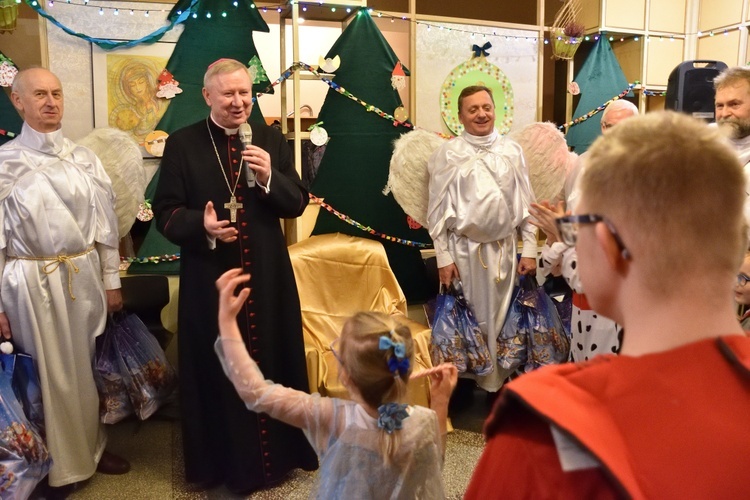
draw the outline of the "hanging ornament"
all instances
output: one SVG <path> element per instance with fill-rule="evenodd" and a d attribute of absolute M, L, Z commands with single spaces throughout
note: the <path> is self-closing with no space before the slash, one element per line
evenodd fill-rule
<path fill-rule="evenodd" d="M 568 85 L 568 91 L 571 95 L 575 96 L 580 94 L 580 88 L 578 83 L 576 82 L 570 82 Z"/>
<path fill-rule="evenodd" d="M 422 225 L 410 216 L 407 215 L 407 224 L 409 228 L 415 230 L 419 229 L 423 226 Z"/>
<path fill-rule="evenodd" d="M 5 87 L 10 87 L 18 71 L 11 59 L 7 57 L 0 53 L 0 86 Z"/>
<path fill-rule="evenodd" d="M 248 70 L 253 84 L 262 83 L 260 82 L 268 81 L 267 73 L 263 67 L 261 61 L 256 54 L 248 63 Z"/>
<path fill-rule="evenodd" d="M 574 55 L 583 40 L 583 36 L 585 32 L 585 28 L 584 24 L 577 22 L 581 12 L 581 4 L 580 0 L 566 0 L 556 15 L 551 28 L 550 33 L 553 55 L 556 59 L 565 60 L 573 59 Z"/>
<path fill-rule="evenodd" d="M 321 55 L 319 58 L 319 69 L 326 73 L 333 73 L 339 68 L 340 64 L 340 58 L 338 55 L 333 58 L 323 58 Z"/>
<path fill-rule="evenodd" d="M 391 82 L 393 89 L 399 90 L 405 88 L 406 84 L 406 76 L 403 69 L 401 62 L 397 60 L 397 62 L 392 73 Z"/>
<path fill-rule="evenodd" d="M 395 119 L 399 122 L 404 122 L 408 120 L 409 116 L 408 112 L 405 107 L 401 106 L 398 106 L 394 111 L 393 115 Z"/>
<path fill-rule="evenodd" d="M 156 157 L 162 157 L 164 151 L 166 140 L 169 136 L 166 132 L 158 130 L 148 133 L 144 140 L 144 147 L 148 153 Z"/>
<path fill-rule="evenodd" d="M 0 0 L 0 34 L 13 32 L 16 28 L 18 13 L 18 4 L 22 3 L 15 0 Z"/>
<path fill-rule="evenodd" d="M 489 88 L 492 92 L 495 105 L 495 124 L 500 134 L 505 134 L 510 131 L 513 119 L 514 106 L 513 91 L 509 79 L 497 66 L 488 61 L 485 55 L 489 42 L 482 47 L 474 46 L 472 58 L 454 68 L 444 80 L 439 97 L 441 113 L 444 122 L 450 131 L 457 135 L 461 134 L 464 128 L 458 118 L 458 98 L 462 90 L 466 87 L 476 85 L 481 85 Z"/>
<path fill-rule="evenodd" d="M 327 131 L 321 126 L 323 123 L 322 121 L 314 124 L 309 127 L 307 131 L 310 131 L 310 139 L 313 144 L 317 146 L 321 146 L 325 145 L 328 141 L 329 137 Z"/>
<path fill-rule="evenodd" d="M 146 199 L 143 203 L 139 204 L 139 209 L 138 213 L 136 217 L 139 221 L 146 222 L 152 220 L 154 216 L 151 205 L 150 200 Z"/>
<path fill-rule="evenodd" d="M 175 97 L 175 95 L 184 92 L 179 86 L 179 82 L 175 80 L 172 74 L 167 69 L 163 69 L 158 77 L 159 83 L 156 95 L 161 98 L 171 99 Z"/>

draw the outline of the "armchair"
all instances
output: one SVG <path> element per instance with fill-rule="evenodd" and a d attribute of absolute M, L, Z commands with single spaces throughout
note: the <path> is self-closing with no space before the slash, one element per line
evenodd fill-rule
<path fill-rule="evenodd" d="M 408 318 L 405 297 L 390 267 L 382 244 L 374 240 L 334 233 L 312 237 L 290 246 L 289 251 L 300 295 L 302 318 L 310 391 L 333 397 L 348 397 L 347 391 L 338 380 L 338 364 L 330 348 L 330 343 L 338 337 L 346 320 L 358 311 L 371 310 L 399 316 L 399 320 L 410 327 L 415 345 L 415 371 L 432 367 L 429 351 L 431 331 L 428 327 Z M 410 381 L 408 391 L 408 403 L 429 406 L 429 381 L 426 377 Z"/>

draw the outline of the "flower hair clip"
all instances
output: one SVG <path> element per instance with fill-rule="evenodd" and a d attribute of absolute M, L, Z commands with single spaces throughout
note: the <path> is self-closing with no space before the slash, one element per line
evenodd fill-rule
<path fill-rule="evenodd" d="M 409 413 L 406 410 L 408 404 L 387 403 L 378 407 L 378 427 L 385 430 L 389 435 L 395 430 L 402 430 L 403 420 L 409 417 Z"/>
<path fill-rule="evenodd" d="M 390 337 L 384 335 L 379 338 L 379 350 L 386 350 L 393 348 L 394 354 L 388 360 L 388 367 L 390 372 L 396 377 L 399 375 L 404 376 L 408 371 L 410 366 L 409 359 L 405 357 L 406 353 L 404 342 L 393 342 Z"/>

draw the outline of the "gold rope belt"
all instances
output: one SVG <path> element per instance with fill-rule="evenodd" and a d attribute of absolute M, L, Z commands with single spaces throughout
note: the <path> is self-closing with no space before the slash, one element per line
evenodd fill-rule
<path fill-rule="evenodd" d="M 484 243 L 480 243 L 480 244 L 477 250 L 479 260 L 481 265 L 486 271 L 488 268 L 483 259 L 481 250 L 482 250 Z M 502 280 L 501 271 L 502 266 L 500 262 L 498 269 L 498 276 L 494 277 L 495 282 L 499 284 Z M 502 251 L 502 245 L 500 241 L 496 241 L 498 248 Z M 503 257 L 501 253 L 500 260 L 501 262 Z"/>
<path fill-rule="evenodd" d="M 8 255 L 8 258 L 13 259 L 35 261 L 50 261 L 42 267 L 42 272 L 49 275 L 56 271 L 62 263 L 66 265 L 68 272 L 68 289 L 70 297 L 73 301 L 77 298 L 73 295 L 72 284 L 73 273 L 78 273 L 79 269 L 72 261 L 71 259 L 85 255 L 94 250 L 94 245 L 85 250 L 76 254 L 66 255 L 62 255 L 51 257 L 25 257 Z"/>

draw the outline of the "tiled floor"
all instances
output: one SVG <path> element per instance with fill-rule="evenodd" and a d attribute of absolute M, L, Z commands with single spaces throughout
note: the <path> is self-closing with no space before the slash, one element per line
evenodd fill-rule
<path fill-rule="evenodd" d="M 96 474 L 70 496 L 70 500 L 133 499 L 153 500 L 170 499 L 188 500 L 217 499 L 235 500 L 240 498 L 261 499 L 307 499 L 316 474 L 296 471 L 280 486 L 256 492 L 248 497 L 237 497 L 222 487 L 207 491 L 192 491 L 184 480 L 183 474 L 180 430 L 179 421 L 170 419 L 175 414 L 167 410 L 145 422 L 127 420 L 110 427 L 109 450 L 129 459 L 132 465 L 131 473 L 121 476 L 109 476 Z M 477 389 L 472 381 L 461 379 L 454 395 L 449 412 L 454 430 L 448 437 L 445 463 L 443 476 L 449 498 L 461 498 L 470 478 L 473 467 L 466 464 L 476 464 L 483 447 L 481 428 L 490 406 L 485 392 Z M 34 500 L 44 498 L 36 494 Z"/>

